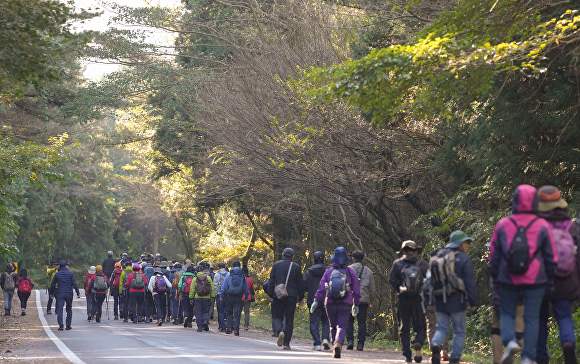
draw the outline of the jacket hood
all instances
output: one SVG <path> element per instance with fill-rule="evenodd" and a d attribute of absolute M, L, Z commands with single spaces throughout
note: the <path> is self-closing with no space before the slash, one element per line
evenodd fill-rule
<path fill-rule="evenodd" d="M 184 272 L 183 276 L 195 276 L 195 274 L 191 272 Z"/>
<path fill-rule="evenodd" d="M 114 271 L 115 274 L 119 274 L 122 273 L 123 269 L 121 268 L 115 268 Z"/>
<path fill-rule="evenodd" d="M 323 263 L 319 263 L 310 267 L 308 270 L 314 277 L 322 277 L 327 268 L 327 266 Z"/>
<path fill-rule="evenodd" d="M 417 255 L 413 254 L 408 254 L 404 256 L 403 261 L 410 264 L 415 264 L 418 260 L 419 262 L 419 258 Z"/>
<path fill-rule="evenodd" d="M 515 190 L 513 195 L 512 200 L 513 213 L 537 213 L 539 200 L 536 188 L 530 185 L 519 185 Z"/>

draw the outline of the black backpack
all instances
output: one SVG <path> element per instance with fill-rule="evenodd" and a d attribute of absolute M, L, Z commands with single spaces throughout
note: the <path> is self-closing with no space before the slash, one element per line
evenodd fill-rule
<path fill-rule="evenodd" d="M 410 296 L 418 296 L 421 292 L 421 288 L 423 285 L 423 280 L 424 276 L 420 268 L 416 265 L 407 264 L 401 271 L 402 287 L 406 287 L 406 291 L 401 291 L 402 294 Z"/>
<path fill-rule="evenodd" d="M 529 265 L 535 258 L 539 250 L 536 250 L 531 259 L 529 254 L 530 248 L 526 234 L 527 229 L 539 218 L 535 218 L 525 227 L 518 226 L 516 222 L 510 217 L 508 217 L 517 228 L 518 230 L 511 243 L 506 255 L 504 254 L 507 264 L 508 271 L 513 274 L 521 275 L 527 272 Z"/>

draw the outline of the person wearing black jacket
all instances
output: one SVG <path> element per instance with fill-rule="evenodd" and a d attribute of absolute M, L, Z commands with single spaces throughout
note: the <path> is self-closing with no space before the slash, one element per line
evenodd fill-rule
<path fill-rule="evenodd" d="M 68 264 L 66 260 L 61 260 L 59 270 L 55 275 L 52 281 L 50 289 L 50 294 L 57 297 L 56 304 L 57 321 L 59 325 L 58 331 L 62 331 L 64 329 L 63 322 L 63 308 L 66 303 L 66 330 L 70 330 L 72 321 L 72 312 L 73 288 L 78 298 L 80 299 L 80 293 L 74 273 L 68 269 Z"/>
<path fill-rule="evenodd" d="M 283 259 L 274 263 L 271 272 L 268 287 L 268 293 L 273 299 L 275 303 L 274 321 L 276 321 L 276 327 L 281 329 L 283 320 L 286 319 L 283 331 L 278 332 L 278 346 L 283 346 L 283 350 L 290 350 L 290 343 L 293 332 L 293 324 L 295 311 L 297 302 L 302 300 L 304 295 L 303 282 L 303 276 L 299 265 L 292 262 L 294 255 L 294 251 L 290 248 L 285 248 L 283 252 Z M 278 285 L 286 285 L 287 297 L 279 299 L 275 293 L 275 287 Z"/>
<path fill-rule="evenodd" d="M 321 345 L 323 345 L 325 349 L 330 349 L 329 336 L 330 338 L 330 329 L 328 317 L 325 308 L 321 305 L 312 313 L 310 313 L 310 331 L 313 341 L 314 350 L 319 351 L 321 350 Z M 321 279 L 324 273 L 328 267 L 324 263 L 324 254 L 318 251 L 313 254 L 314 265 L 310 267 L 304 275 L 303 281 L 304 285 L 303 289 L 308 293 L 307 302 L 307 307 L 311 306 L 314 300 L 315 295 L 319 288 Z M 322 342 L 319 328 L 321 324 L 322 330 Z"/>
<path fill-rule="evenodd" d="M 108 253 L 108 257 L 103 261 L 102 265 L 103 273 L 106 278 L 111 277 L 112 274 L 115 268 L 116 259 L 113 258 L 113 253 L 114 252 L 110 251 Z"/>

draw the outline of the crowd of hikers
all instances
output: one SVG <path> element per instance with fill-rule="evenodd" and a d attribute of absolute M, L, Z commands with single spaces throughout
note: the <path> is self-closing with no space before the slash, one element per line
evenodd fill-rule
<path fill-rule="evenodd" d="M 494 364 L 512 364 L 515 353 L 521 349 L 522 364 L 548 364 L 550 359 L 547 347 L 550 305 L 557 323 L 565 364 L 577 364 L 574 322 L 571 303 L 580 297 L 580 263 L 576 257 L 580 234 L 579 221 L 573 222 L 567 210 L 567 205 L 556 186 L 544 186 L 538 189 L 529 185 L 519 185 L 513 193 L 511 214 L 499 220 L 487 245 L 493 313 L 491 331 Z M 255 287 L 246 267 L 235 261 L 229 271 L 224 263 L 217 264 L 217 271 L 210 262 L 170 261 L 159 255 L 143 255 L 135 261 L 124 253 L 117 259 L 108 251 L 108 258 L 100 265 L 90 267 L 84 281 L 88 321 L 101 322 L 104 302 L 112 295 L 114 321 L 155 322 L 159 326 L 168 321 L 189 329 L 195 321 L 198 332 L 208 331 L 210 319 L 217 318 L 219 332 L 239 336 L 241 313 L 245 312 L 244 330 L 249 330 L 249 308 L 255 297 Z M 473 239 L 460 230 L 452 232 L 444 248 L 431 251 L 429 261 L 420 258 L 422 250 L 415 241 L 404 241 L 399 252 L 401 257 L 393 262 L 389 274 L 389 282 L 397 295 L 397 311 L 400 341 L 405 361 L 420 363 L 423 358 L 422 348 L 426 339 L 429 343 L 432 364 L 448 361 L 452 364 L 460 362 L 466 337 L 466 313 L 476 314 L 478 307 L 474 266 L 467 252 Z M 270 298 L 273 336 L 284 350 L 290 350 L 296 306 L 307 294 L 313 350 L 332 350 L 334 358 L 340 358 L 345 343 L 347 351 L 355 349 L 354 324 L 359 325 L 355 350 L 364 351 L 367 312 L 377 298 L 373 273 L 364 263 L 365 253 L 358 249 L 349 255 L 344 247 L 337 247 L 331 259 L 331 267 L 326 266 L 324 253 L 318 251 L 313 254 L 314 264 L 303 274 L 300 266 L 293 261 L 294 250 L 285 248 L 281 259 L 273 264 L 269 280 L 261 286 Z M 64 330 L 62 307 L 67 306 L 66 329 L 71 329 L 73 289 L 80 299 L 79 289 L 66 261 L 52 261 L 47 273 L 51 281 L 47 315 L 52 313 L 53 297 L 56 297 L 59 330 Z M 10 314 L 12 295 L 17 288 L 24 316 L 27 300 L 34 285 L 23 268 L 17 277 L 10 264 L 0 278 L 0 285 L 3 289 L 6 315 Z M 452 325 L 453 331 L 450 352 L 448 336 Z M 411 326 L 416 336 L 411 341 Z"/>

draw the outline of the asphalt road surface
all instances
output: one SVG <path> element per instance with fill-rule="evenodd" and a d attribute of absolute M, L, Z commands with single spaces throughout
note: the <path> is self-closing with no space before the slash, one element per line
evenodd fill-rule
<path fill-rule="evenodd" d="M 98 364 L 128 362 L 144 364 L 170 360 L 181 363 L 226 364 L 247 364 L 290 363 L 294 364 L 352 362 L 357 363 L 402 363 L 404 356 L 374 351 L 349 351 L 344 353 L 342 359 L 333 359 L 331 351 L 316 352 L 303 342 L 299 344 L 291 343 L 292 351 L 283 350 L 275 344 L 275 338 L 248 334 L 242 329 L 240 337 L 217 332 L 215 322 L 211 324 L 209 332 L 197 333 L 194 322 L 193 329 L 186 329 L 181 325 L 164 324 L 160 327 L 153 323 L 124 323 L 120 320 L 113 320 L 111 298 L 109 302 L 110 317 L 108 321 L 104 303 L 102 323 L 87 322 L 86 302 L 83 294 L 80 299 L 73 298 L 73 313 L 72 330 L 57 331 L 58 326 L 55 314 L 46 315 L 46 304 L 48 296 L 45 291 L 36 291 L 36 299 L 41 301 L 42 313 L 40 319 L 54 344 L 55 354 L 60 350 L 72 363 L 94 363 Z"/>

